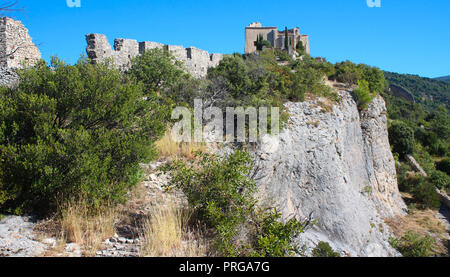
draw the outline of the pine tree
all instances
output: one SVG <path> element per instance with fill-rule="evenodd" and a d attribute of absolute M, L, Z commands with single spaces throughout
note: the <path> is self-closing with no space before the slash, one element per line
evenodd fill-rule
<path fill-rule="evenodd" d="M 285 27 L 285 49 L 288 50 L 289 50 L 289 34 L 288 29 L 289 28 Z"/>

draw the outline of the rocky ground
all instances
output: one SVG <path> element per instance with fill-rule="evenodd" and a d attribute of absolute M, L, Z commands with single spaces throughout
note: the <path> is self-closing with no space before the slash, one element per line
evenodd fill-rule
<path fill-rule="evenodd" d="M 100 248 L 94 256 L 101 257 L 135 257 L 140 256 L 141 242 L 139 228 L 141 228 L 143 219 L 152 211 L 154 207 L 169 202 L 174 202 L 180 205 L 185 201 L 181 193 L 177 192 L 166 193 L 162 186 L 167 183 L 167 176 L 157 174 L 156 169 L 163 163 L 157 162 L 152 164 L 143 166 L 147 176 L 136 192 L 130 195 L 130 199 L 126 205 L 121 209 L 121 216 L 116 225 L 116 234 L 112 237 L 105 240 Z M 46 233 L 42 231 L 42 225 L 47 224 L 48 226 L 48 221 L 35 221 L 30 217 L 6 216 L 0 222 L 0 257 L 23 257 L 46 256 L 79 257 L 86 255 L 81 246 L 74 243 L 69 243 L 61 245 L 56 237 L 49 237 Z"/>

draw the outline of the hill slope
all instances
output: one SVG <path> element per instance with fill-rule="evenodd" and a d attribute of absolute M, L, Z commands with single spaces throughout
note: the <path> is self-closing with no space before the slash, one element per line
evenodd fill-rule
<path fill-rule="evenodd" d="M 447 76 L 435 78 L 437 80 L 446 82 L 450 82 L 450 75 L 448 76 Z"/>
<path fill-rule="evenodd" d="M 385 76 L 387 81 L 391 84 L 403 87 L 413 93 L 414 97 L 418 103 L 422 103 L 428 109 L 432 109 L 439 105 L 443 104 L 448 108 L 450 108 L 450 83 L 448 83 L 434 79 L 421 77 L 417 75 L 401 74 L 389 72 L 385 72 Z"/>

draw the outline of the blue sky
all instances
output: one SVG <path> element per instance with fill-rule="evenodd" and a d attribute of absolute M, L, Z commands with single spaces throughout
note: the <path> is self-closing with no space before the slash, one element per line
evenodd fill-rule
<path fill-rule="evenodd" d="M 39 45 L 44 59 L 49 60 L 50 55 L 56 55 L 68 62 L 73 63 L 85 52 L 86 43 L 84 36 L 88 33 L 105 33 L 112 44 L 115 37 L 132 38 L 141 41 L 153 41 L 175 45 L 194 46 L 211 52 L 224 53 L 243 52 L 244 44 L 244 27 L 252 22 L 259 21 L 265 26 L 292 27 L 300 26 L 301 32 L 310 35 L 311 55 L 325 57 L 332 62 L 347 60 L 377 66 L 385 70 L 431 77 L 450 75 L 450 0 L 381 0 L 381 8 L 369 8 L 365 0 L 288 0 L 282 1 L 248 0 L 81 0 L 81 8 L 69 8 L 64 0 L 21 0 L 21 5 L 26 8 L 26 12 L 12 14 L 12 16 L 23 21 L 34 40 Z"/>

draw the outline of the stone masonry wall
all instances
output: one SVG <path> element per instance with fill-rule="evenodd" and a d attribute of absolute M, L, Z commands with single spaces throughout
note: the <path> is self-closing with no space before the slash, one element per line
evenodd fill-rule
<path fill-rule="evenodd" d="M 41 59 L 41 54 L 38 48 L 34 45 L 31 37 L 29 36 L 28 31 L 21 22 L 7 17 L 2 17 L 0 20 L 0 66 L 4 68 L 19 68 L 23 65 L 33 65 Z"/>
<path fill-rule="evenodd" d="M 206 51 L 194 47 L 184 48 L 183 46 L 165 45 L 155 42 L 139 42 L 135 40 L 127 39 L 115 39 L 114 45 L 114 49 L 112 49 L 105 35 L 101 34 L 89 34 L 85 36 L 88 45 L 86 49 L 89 58 L 95 63 L 104 62 L 111 58 L 116 67 L 122 70 L 129 68 L 131 59 L 143 53 L 148 50 L 156 48 L 162 49 L 165 48 L 173 54 L 176 59 L 184 63 L 187 72 L 188 72 L 197 78 L 203 78 L 206 76 L 208 68 L 217 66 L 223 57 L 223 54 L 211 54 Z"/>

